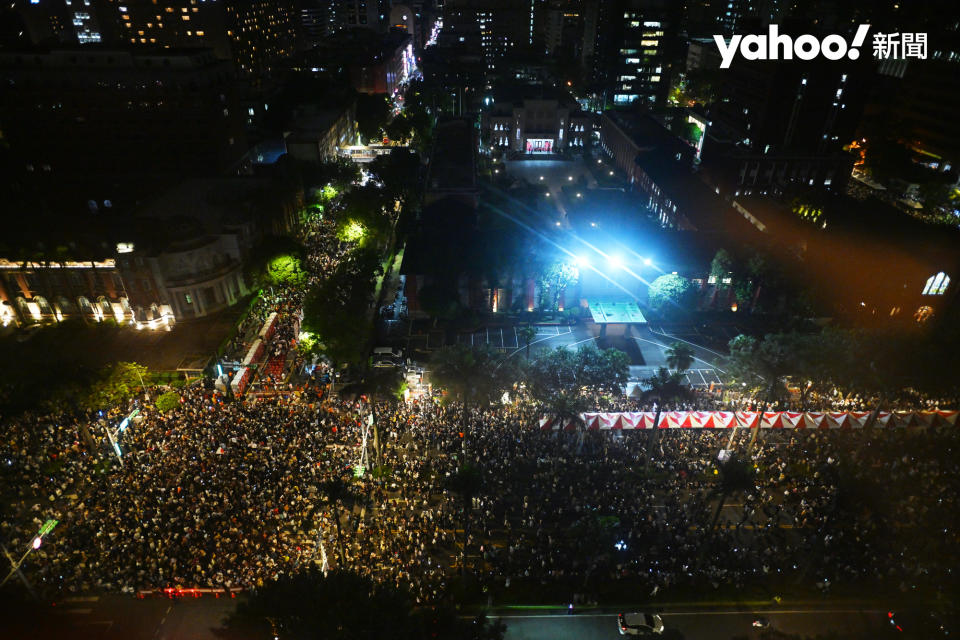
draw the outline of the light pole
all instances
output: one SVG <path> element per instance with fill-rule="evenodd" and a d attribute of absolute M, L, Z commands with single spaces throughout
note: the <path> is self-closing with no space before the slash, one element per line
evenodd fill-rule
<path fill-rule="evenodd" d="M 4 553 L 11 565 L 10 571 L 0 584 L 1 588 L 15 573 L 19 576 L 30 593 L 35 598 L 37 598 L 26 578 L 23 574 L 20 568 L 22 564 L 32 551 L 36 550 L 41 546 L 43 537 L 51 531 L 58 524 L 58 520 L 54 519 L 47 519 L 31 542 L 24 554 L 18 561 L 14 561 L 13 557 L 4 545 L 0 545 Z"/>

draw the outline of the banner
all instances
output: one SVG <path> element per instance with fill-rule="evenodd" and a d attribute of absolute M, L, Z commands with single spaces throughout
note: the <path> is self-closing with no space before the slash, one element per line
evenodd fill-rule
<path fill-rule="evenodd" d="M 755 428 L 759 421 L 761 429 L 836 429 L 863 428 L 869 420 L 871 412 L 764 412 L 762 416 L 757 412 L 663 411 L 655 428 L 666 429 L 702 429 Z M 598 413 L 591 412 L 580 414 L 582 425 L 570 419 L 561 420 L 546 416 L 540 419 L 539 426 L 540 430 L 619 430 L 652 429 L 656 418 L 656 412 L 630 412 Z M 956 426 L 959 411 L 898 411 L 894 412 L 879 412 L 873 426 L 879 428 Z"/>

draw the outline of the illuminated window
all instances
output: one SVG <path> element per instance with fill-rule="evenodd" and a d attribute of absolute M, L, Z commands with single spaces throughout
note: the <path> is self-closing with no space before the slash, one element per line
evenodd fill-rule
<path fill-rule="evenodd" d="M 928 279 L 922 293 L 924 295 L 943 295 L 950 284 L 950 278 L 943 272 L 939 272 L 939 273 L 929 278 Z"/>
<path fill-rule="evenodd" d="M 201 30 L 197 30 L 199 31 L 196 31 L 196 35 L 199 36 L 204 36 L 205 32 Z"/>
<path fill-rule="evenodd" d="M 183 21 L 188 21 L 190 20 L 190 16 L 186 15 L 183 15 L 181 16 Z"/>

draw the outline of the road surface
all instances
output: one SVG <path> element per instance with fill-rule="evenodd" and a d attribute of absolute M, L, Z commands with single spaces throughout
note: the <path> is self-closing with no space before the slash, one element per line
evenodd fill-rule
<path fill-rule="evenodd" d="M 867 632 L 879 640 L 883 638 L 887 627 L 884 611 L 851 609 L 833 610 L 790 610 L 763 613 L 770 621 L 770 629 L 784 633 L 811 636 L 833 632 L 839 637 L 860 637 Z M 588 613 L 571 616 L 558 613 L 545 616 L 505 616 L 501 618 L 507 626 L 506 640 L 610 640 L 619 637 L 615 614 L 598 614 Z M 685 613 L 661 613 L 665 626 L 662 640 L 752 640 L 761 638 L 761 631 L 750 626 L 755 614 L 749 612 L 731 611 L 702 611 Z"/>

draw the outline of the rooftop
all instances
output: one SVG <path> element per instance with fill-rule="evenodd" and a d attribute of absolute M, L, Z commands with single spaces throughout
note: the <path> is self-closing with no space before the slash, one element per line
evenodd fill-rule
<path fill-rule="evenodd" d="M 451 119 L 437 123 L 433 151 L 431 155 L 427 185 L 427 191 L 460 191 L 477 189 L 474 152 L 475 152 L 475 138 L 473 123 L 467 119 Z"/>

